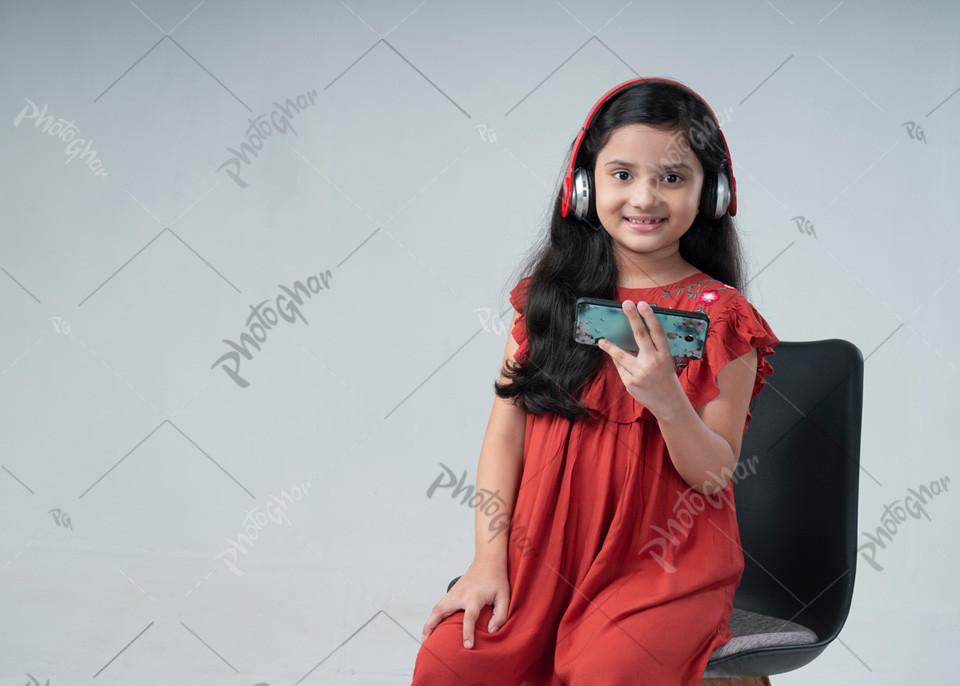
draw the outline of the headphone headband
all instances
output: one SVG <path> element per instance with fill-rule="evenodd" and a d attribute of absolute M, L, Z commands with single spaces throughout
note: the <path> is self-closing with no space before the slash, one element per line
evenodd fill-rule
<path fill-rule="evenodd" d="M 586 213 L 585 209 L 589 201 L 590 185 L 589 178 L 579 178 L 575 180 L 575 166 L 580 146 L 597 111 L 613 96 L 624 89 L 641 82 L 657 82 L 673 84 L 682 88 L 697 98 L 705 107 L 713 119 L 723 144 L 728 166 L 729 185 L 718 179 L 717 188 L 713 193 L 716 203 L 714 214 L 717 219 L 727 212 L 733 217 L 736 213 L 736 184 L 732 169 L 732 161 L 727 143 L 715 114 L 706 101 L 690 88 L 674 80 L 659 78 L 637 78 L 623 83 L 611 89 L 593 106 L 579 132 L 573 146 L 568 166 L 563 181 L 561 204 L 561 215 L 567 217 L 573 204 L 577 216 L 585 217 Z M 729 201 L 724 204 L 725 194 L 729 194 Z M 723 177 L 722 171 L 717 177 Z"/>

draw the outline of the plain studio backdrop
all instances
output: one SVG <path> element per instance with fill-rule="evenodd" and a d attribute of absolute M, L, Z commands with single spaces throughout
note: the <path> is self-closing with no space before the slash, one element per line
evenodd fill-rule
<path fill-rule="evenodd" d="M 643 75 L 679 79 L 698 91 L 715 109 L 729 141 L 739 192 L 738 222 L 748 254 L 748 295 L 782 340 L 849 339 L 866 357 L 859 528 L 864 544 L 882 528 L 892 532 L 870 562 L 859 558 L 853 607 L 839 640 L 802 671 L 774 677 L 776 685 L 945 683 L 956 675 L 951 661 L 960 632 L 956 409 L 958 322 L 960 7 L 956 2 L 758 1 L 728 2 L 360 2 L 98 1 L 5 0 L 0 6 L 0 151 L 0 308 L 0 681 L 21 684 L 408 684 L 427 613 L 473 556 L 473 509 L 447 488 L 427 489 L 448 470 L 471 486 L 503 352 L 518 264 L 544 228 L 570 143 L 593 103 L 612 86 Z M 901 507 L 913 488 L 945 483 L 918 513 Z"/>

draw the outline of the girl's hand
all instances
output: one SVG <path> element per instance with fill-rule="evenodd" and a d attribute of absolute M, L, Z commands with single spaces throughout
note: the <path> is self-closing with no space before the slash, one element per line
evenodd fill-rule
<path fill-rule="evenodd" d="M 623 309 L 630 322 L 639 350 L 636 354 L 629 353 L 607 339 L 601 339 L 597 344 L 609 354 L 615 364 L 626 389 L 635 400 L 647 408 L 657 417 L 675 414 L 685 401 L 689 402 L 678 379 L 666 336 L 659 321 L 648 304 L 640 301 L 636 306 L 631 300 L 624 300 Z"/>
<path fill-rule="evenodd" d="M 475 560 L 457 582 L 434 607 L 423 629 L 422 639 L 426 639 L 441 620 L 457 611 L 464 610 L 463 629 L 463 643 L 465 648 L 472 648 L 474 644 L 474 629 L 477 618 L 484 605 L 494 605 L 493 614 L 486 630 L 492 633 L 501 627 L 506 620 L 510 593 L 506 562 Z"/>

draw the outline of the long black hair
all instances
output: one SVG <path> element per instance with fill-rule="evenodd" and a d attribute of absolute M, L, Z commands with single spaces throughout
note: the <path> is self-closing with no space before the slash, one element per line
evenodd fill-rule
<path fill-rule="evenodd" d="M 577 399 L 607 354 L 598 347 L 577 344 L 572 337 L 575 301 L 580 296 L 615 299 L 618 274 L 610 235 L 599 225 L 592 193 L 590 213 L 585 221 L 570 213 L 564 218 L 561 211 L 561 189 L 554 201 L 549 230 L 519 272 L 530 276 L 524 310 L 525 324 L 529 345 L 527 360 L 514 366 L 508 362 L 503 372 L 508 383 L 493 383 L 497 397 L 511 399 L 533 415 L 551 412 L 569 418 L 589 415 Z M 682 141 L 689 145 L 701 163 L 706 177 L 711 173 L 729 174 L 729 160 L 715 118 L 700 98 L 682 86 L 667 81 L 649 80 L 628 86 L 604 102 L 593 117 L 577 153 L 576 166 L 593 171 L 598 154 L 618 127 L 633 124 L 644 124 L 679 133 Z M 685 261 L 725 284 L 743 290 L 743 258 L 733 219 L 726 213 L 719 220 L 698 215 L 689 230 L 680 238 L 679 253 Z"/>

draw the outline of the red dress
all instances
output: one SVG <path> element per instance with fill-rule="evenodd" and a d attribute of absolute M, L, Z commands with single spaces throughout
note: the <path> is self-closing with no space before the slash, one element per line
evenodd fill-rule
<path fill-rule="evenodd" d="M 611 360 L 589 382 L 579 400 L 590 412 L 590 418 L 567 419 L 555 414 L 527 415 L 521 480 L 511 523 L 507 568 L 511 592 L 507 620 L 496 633 L 486 631 L 493 607 L 485 605 L 478 617 L 473 648 L 462 647 L 462 610 L 444 619 L 422 644 L 413 674 L 413 686 L 459 685 L 512 686 L 576 686 L 700 684 L 711 652 L 731 638 L 728 623 L 743 564 L 731 482 L 720 493 L 707 496 L 689 488 L 673 466 L 654 415 L 630 396 Z M 694 408 L 718 396 L 717 374 L 726 364 L 754 347 L 759 351 L 753 396 L 759 393 L 772 369 L 767 357 L 778 340 L 758 311 L 735 289 L 700 273 L 662 288 L 617 288 L 616 300 L 641 300 L 664 307 L 706 312 L 710 321 L 703 360 L 676 360 L 680 380 Z M 510 301 L 521 315 L 512 331 L 519 345 L 515 358 L 523 362 L 529 350 L 523 316 L 528 276 L 511 291 Z"/>

